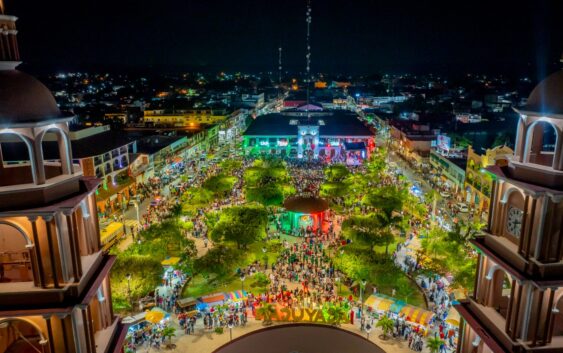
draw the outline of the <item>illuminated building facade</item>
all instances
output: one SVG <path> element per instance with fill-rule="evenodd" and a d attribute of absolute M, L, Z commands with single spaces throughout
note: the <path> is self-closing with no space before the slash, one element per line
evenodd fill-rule
<path fill-rule="evenodd" d="M 354 113 L 345 111 L 324 111 L 320 108 L 314 111 L 298 110 L 288 110 L 278 113 L 262 115 L 253 120 L 244 134 L 243 148 L 246 155 L 275 155 L 283 158 L 314 159 L 323 159 L 344 162 L 348 164 L 358 164 L 369 157 L 375 146 L 374 141 L 374 134 Z"/>
<path fill-rule="evenodd" d="M 49 90 L 36 79 L 15 69 L 20 62 L 14 32 L 10 32 L 8 41 L 1 41 L 0 82 L 0 146 L 3 137 L 17 137 L 25 144 L 28 155 L 28 163 L 6 164 L 0 151 L 0 352 L 89 353 L 120 352 L 126 329 L 113 314 L 109 272 L 116 258 L 101 252 L 95 194 L 99 181 L 91 177 L 84 177 L 80 165 L 73 163 L 68 123 L 75 117 L 61 112 Z M 56 135 L 59 157 L 57 162 L 46 162 L 43 156 L 43 140 L 46 135 Z M 0 28 L 15 28 L 16 17 L 0 15 Z"/>
<path fill-rule="evenodd" d="M 474 291 L 470 298 L 455 306 L 463 318 L 461 326 L 461 339 L 457 349 L 462 353 L 513 352 L 563 352 L 563 134 L 563 69 L 541 82 L 532 92 L 525 107 L 520 109 L 515 149 L 506 166 L 495 165 L 485 168 L 493 180 L 491 195 L 490 215 L 487 229 L 483 234 L 472 241 L 478 252 L 478 258 Z"/>
<path fill-rule="evenodd" d="M 222 122 L 228 118 L 229 112 L 225 109 L 201 108 L 203 109 L 177 109 L 169 111 L 164 109 L 152 110 L 145 110 L 143 119 L 145 123 L 151 123 L 155 125 L 166 126 L 189 127 L 198 127 L 203 124 L 210 125 Z"/>
<path fill-rule="evenodd" d="M 493 165 L 504 166 L 508 165 L 508 158 L 513 154 L 513 150 L 506 146 L 502 145 L 491 149 L 487 149 L 483 155 L 476 153 L 470 145 L 467 154 L 467 162 L 464 187 L 464 201 L 479 213 L 484 221 L 488 221 L 488 212 L 490 203 L 490 199 L 493 181 L 489 174 L 485 172 L 485 168 Z"/>

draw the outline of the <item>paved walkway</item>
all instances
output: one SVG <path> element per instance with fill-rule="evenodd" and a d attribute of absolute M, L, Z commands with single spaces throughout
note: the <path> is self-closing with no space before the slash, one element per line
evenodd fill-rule
<path fill-rule="evenodd" d="M 229 342 L 230 338 L 229 329 L 225 328 L 224 334 L 217 334 L 208 330 L 203 330 L 201 318 L 196 324 L 195 335 L 184 335 L 182 331 L 177 331 L 178 338 L 172 338 L 172 343 L 176 344 L 176 348 L 171 350 L 165 350 L 169 352 L 186 353 L 209 353 Z M 370 334 L 369 340 L 377 345 L 387 352 L 400 353 L 414 352 L 409 349 L 407 341 L 393 339 L 383 340 L 379 337 L 383 332 L 378 328 L 374 328 Z M 249 323 L 244 327 L 236 327 L 232 329 L 232 338 L 235 339 L 244 335 L 263 328 L 262 322 L 249 317 Z M 357 326 L 349 324 L 344 324 L 342 328 L 366 337 L 366 333 L 360 331 Z M 139 347 L 136 352 L 145 353 L 150 351 L 145 347 Z M 175 321 L 173 326 L 179 329 L 179 327 Z M 284 325 L 275 322 L 274 325 Z M 155 349 L 151 349 L 150 352 L 155 352 Z M 427 353 L 427 348 L 422 351 Z"/>

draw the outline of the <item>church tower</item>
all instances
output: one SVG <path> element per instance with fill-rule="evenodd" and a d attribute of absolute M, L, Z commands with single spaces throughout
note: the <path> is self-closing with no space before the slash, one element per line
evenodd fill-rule
<path fill-rule="evenodd" d="M 519 117 L 514 154 L 506 167 L 492 166 L 486 170 L 494 179 L 487 230 L 472 242 L 479 253 L 474 291 L 470 298 L 456 306 L 462 317 L 458 352 L 464 353 L 513 352 L 563 352 L 563 69 L 543 80 L 530 94 L 526 106 L 518 110 Z"/>
<path fill-rule="evenodd" d="M 126 329 L 113 313 L 109 273 L 115 259 L 101 250 L 95 199 L 95 192 L 99 183 L 97 179 L 83 177 L 80 166 L 73 163 L 68 123 L 75 117 L 60 111 L 50 91 L 36 79 L 15 69 L 20 62 L 16 36 L 16 17 L 0 14 L 0 352 L 41 353 L 99 353 L 120 352 Z M 22 140 L 26 148 L 29 162 L 20 164 L 7 164 L 2 158 L 2 143 Z M 59 162 L 44 161 L 43 140 L 47 134 L 55 135 L 58 142 Z"/>

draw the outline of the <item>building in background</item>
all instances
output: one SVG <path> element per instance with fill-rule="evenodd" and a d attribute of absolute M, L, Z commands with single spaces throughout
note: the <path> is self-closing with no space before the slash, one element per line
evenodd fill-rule
<path fill-rule="evenodd" d="M 484 154 L 480 155 L 473 150 L 472 146 L 468 146 L 467 157 L 467 163 L 465 175 L 464 192 L 464 201 L 480 216 L 483 221 L 488 221 L 488 214 L 493 181 L 490 174 L 486 173 L 486 167 L 496 165 L 502 167 L 507 166 L 509 157 L 513 154 L 513 150 L 506 146 L 502 145 L 486 150 Z"/>
<path fill-rule="evenodd" d="M 485 168 L 493 180 L 488 226 L 484 234 L 472 240 L 478 254 L 474 291 L 470 298 L 455 306 L 462 317 L 458 351 L 462 353 L 513 352 L 563 352 L 563 107 L 563 69 L 543 80 L 532 92 L 525 106 L 518 109 L 519 119 L 514 153 L 506 166 L 495 165 Z"/>
<path fill-rule="evenodd" d="M 145 124 L 151 124 L 155 126 L 189 127 L 193 128 L 198 127 L 201 125 L 212 125 L 222 122 L 227 119 L 230 113 L 228 109 L 224 107 L 218 108 L 209 108 L 171 109 L 159 109 L 145 110 L 143 120 Z"/>
<path fill-rule="evenodd" d="M 14 69 L 19 63 L 14 16 L 0 15 L 0 27 L 2 31 L 0 71 L 0 141 L 5 137 L 17 137 L 25 146 L 28 157 L 26 163 L 4 164 L 0 147 L 0 352 L 85 353 L 120 352 L 127 329 L 113 313 L 109 274 L 115 258 L 101 250 L 95 193 L 99 183 L 97 179 L 84 176 L 81 165 L 73 163 L 69 123 L 75 116 L 60 111 L 50 91 L 36 79 Z M 59 157 L 56 162 L 45 161 L 43 153 L 45 136 L 55 136 Z"/>
<path fill-rule="evenodd" d="M 252 122 L 244 134 L 243 150 L 246 155 L 276 155 L 282 157 L 305 159 L 323 159 L 344 162 L 348 164 L 358 164 L 369 157 L 374 147 L 374 132 L 362 122 L 358 118 L 356 114 L 342 110 L 334 111 L 323 111 L 320 107 L 314 110 L 307 110 L 308 106 L 304 106 L 297 109 L 259 116 Z"/>

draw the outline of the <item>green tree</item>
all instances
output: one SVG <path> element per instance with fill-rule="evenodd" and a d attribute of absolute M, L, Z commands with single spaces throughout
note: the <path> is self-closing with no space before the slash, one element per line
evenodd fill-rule
<path fill-rule="evenodd" d="M 238 248 L 245 248 L 250 244 L 265 237 L 268 220 L 268 215 L 265 207 L 254 205 L 247 205 L 243 206 L 236 206 L 228 208 L 222 210 L 218 221 L 211 231 L 211 239 L 217 242 L 226 241 L 236 243 Z"/>
<path fill-rule="evenodd" d="M 232 190 L 238 178 L 230 176 L 227 176 L 223 174 L 218 175 L 209 177 L 203 184 L 203 188 L 208 190 L 212 192 L 215 197 L 226 197 Z"/>
<path fill-rule="evenodd" d="M 220 163 L 220 167 L 222 171 L 222 172 L 228 175 L 232 174 L 233 172 L 242 168 L 242 163 L 240 160 L 232 159 L 225 159 Z"/>
<path fill-rule="evenodd" d="M 263 323 L 264 326 L 271 325 L 272 323 L 272 317 L 276 310 L 273 304 L 264 302 L 261 305 L 256 311 L 259 316 L 262 317 Z"/>
<path fill-rule="evenodd" d="M 366 216 L 360 215 L 354 215 L 345 220 L 342 225 L 342 234 L 347 238 L 369 246 L 372 251 L 375 246 L 382 245 L 386 245 L 392 243 L 395 237 L 383 226 L 381 222 L 385 217 L 384 215 L 370 214 Z"/>
<path fill-rule="evenodd" d="M 428 338 L 427 341 L 427 346 L 430 352 L 431 353 L 439 353 L 440 348 L 444 343 L 445 342 L 436 336 L 436 335 L 432 338 Z"/>
<path fill-rule="evenodd" d="M 333 305 L 329 307 L 327 311 L 329 316 L 329 320 L 328 321 L 333 325 L 338 326 L 342 325 L 340 324 L 347 319 L 347 310 L 341 306 L 339 305 Z"/>
<path fill-rule="evenodd" d="M 376 324 L 376 327 L 378 327 L 382 329 L 383 333 L 383 338 L 384 340 L 388 339 L 388 334 L 393 331 L 394 325 L 394 321 L 390 318 L 386 316 L 382 316 Z"/>
<path fill-rule="evenodd" d="M 175 337 L 176 335 L 175 330 L 176 332 L 176 328 L 170 326 L 166 326 L 161 332 L 163 339 L 169 339 L 169 343 L 170 345 L 172 341 L 172 337 Z"/>
<path fill-rule="evenodd" d="M 342 182 L 350 173 L 350 172 L 346 166 L 342 164 L 335 164 L 337 165 L 332 165 L 327 167 L 324 172 L 325 172 L 326 179 L 330 182 Z"/>

